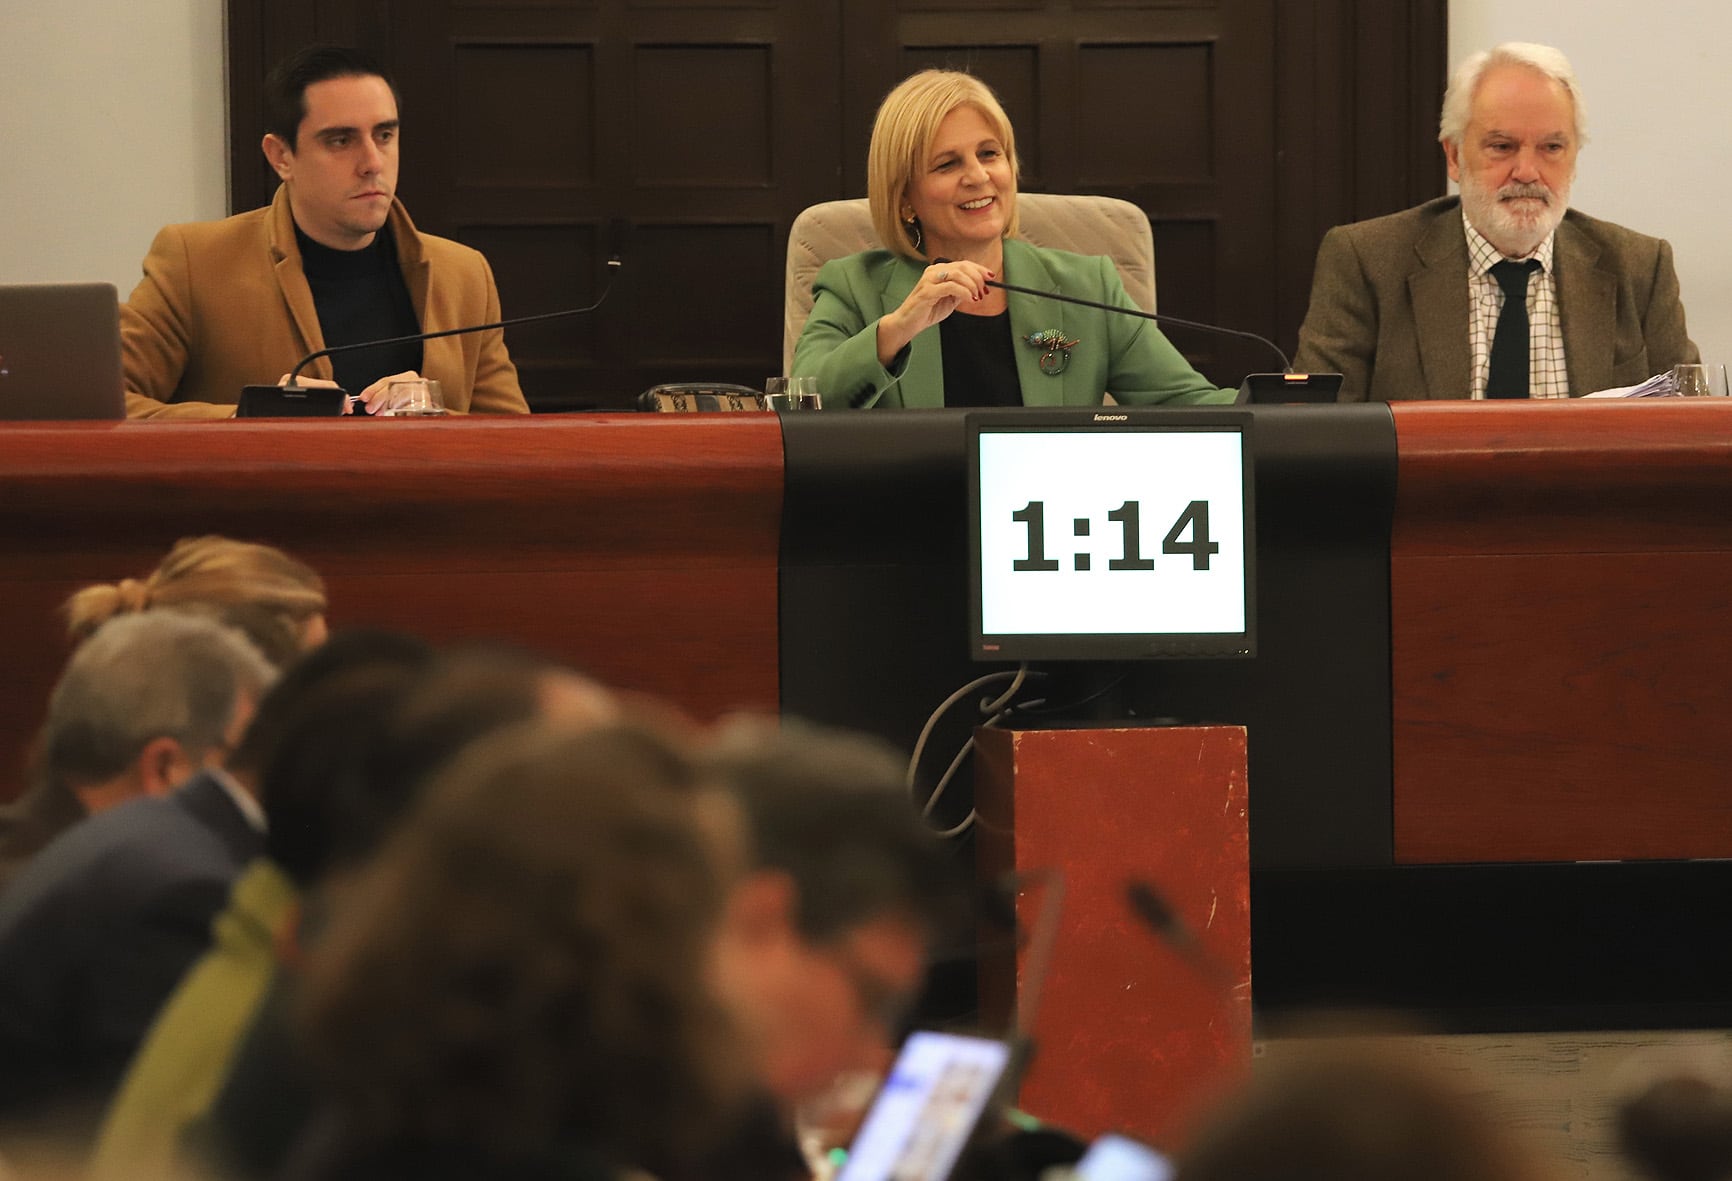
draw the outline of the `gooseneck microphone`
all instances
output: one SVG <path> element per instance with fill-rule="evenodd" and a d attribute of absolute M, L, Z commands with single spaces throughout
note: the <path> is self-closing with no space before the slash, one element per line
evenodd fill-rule
<path fill-rule="evenodd" d="M 622 259 L 616 254 L 607 260 L 607 282 L 592 305 L 506 319 L 497 322 L 332 346 L 312 352 L 301 358 L 290 371 L 287 382 L 281 387 L 284 391 L 303 392 L 298 385 L 298 376 L 307 365 L 319 358 L 341 353 L 391 345 L 412 343 L 450 336 L 491 330 L 591 313 L 600 308 L 607 298 L 615 278 L 623 267 Z"/>
<path fill-rule="evenodd" d="M 1134 916 L 1201 975 L 1226 992 L 1236 984 L 1233 973 L 1204 947 L 1195 931 L 1185 922 L 1153 883 L 1145 879 L 1133 879 L 1125 885 L 1125 899 Z"/>
<path fill-rule="evenodd" d="M 988 279 L 986 285 L 1010 292 L 1132 316 L 1164 324 L 1254 341 L 1268 348 L 1280 361 L 1282 374 L 1293 372 L 1291 362 L 1285 353 L 1272 340 L 1255 333 L 1208 324 L 1162 313 L 1155 313 L 1053 292 L 1009 284 Z"/>

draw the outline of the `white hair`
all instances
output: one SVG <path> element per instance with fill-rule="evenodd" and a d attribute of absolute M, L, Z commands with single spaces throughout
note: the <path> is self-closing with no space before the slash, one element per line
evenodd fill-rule
<path fill-rule="evenodd" d="M 1470 56 L 1459 64 L 1453 74 L 1442 104 L 1439 128 L 1439 142 L 1459 145 L 1470 117 L 1473 98 L 1486 72 L 1494 66 L 1515 65 L 1531 69 L 1560 84 L 1571 99 L 1574 121 L 1574 136 L 1578 146 L 1586 142 L 1585 117 L 1579 85 L 1567 57 L 1557 48 L 1536 43 L 1506 42 Z"/>
<path fill-rule="evenodd" d="M 256 701 L 274 681 L 277 671 L 242 633 L 205 616 L 167 607 L 111 618 L 75 650 L 49 698 L 47 717 L 39 737 L 39 774 L 44 790 L 65 790 L 102 783 L 124 772 L 153 738 L 173 737 L 193 764 L 201 763 L 211 751 L 221 751 L 243 697 Z"/>

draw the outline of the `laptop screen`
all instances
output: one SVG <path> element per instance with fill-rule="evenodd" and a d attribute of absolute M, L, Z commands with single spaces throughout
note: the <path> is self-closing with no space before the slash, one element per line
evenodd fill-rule
<path fill-rule="evenodd" d="M 124 400 L 117 292 L 113 285 L 102 283 L 0 285 L 0 420 L 123 419 Z"/>

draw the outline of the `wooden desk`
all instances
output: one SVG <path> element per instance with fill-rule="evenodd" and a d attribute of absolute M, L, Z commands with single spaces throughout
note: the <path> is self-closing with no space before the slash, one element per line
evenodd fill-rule
<path fill-rule="evenodd" d="M 1577 859 L 1732 857 L 1732 677 L 1732 402 L 1443 404 L 1256 408 L 1261 648 L 1256 662 L 1183 662 L 1138 670 L 1126 693 L 1137 709 L 1248 728 L 1253 937 L 1259 995 L 1309 1003 L 1385 972 L 1378 1000 L 1443 1006 L 1479 981 L 1515 981 L 1539 998 L 1637 966 L 1627 990 L 1667 1004 L 1692 988 L 1724 1006 L 1732 959 L 1704 934 L 1731 905 L 1725 865 L 1578 872 Z M 604 416 L 517 421 L 18 424 L 0 427 L 0 750 L 22 752 L 65 653 L 52 611 L 77 585 L 146 572 L 178 537 L 210 530 L 282 545 L 329 578 L 335 622 L 390 624 L 441 639 L 488 636 L 531 644 L 620 685 L 663 694 L 702 717 L 738 706 L 774 708 L 873 730 L 906 749 L 931 706 L 980 671 L 965 658 L 961 415 L 940 411 L 812 415 Z M 1617 906 L 1580 914 L 1583 879 Z M 1465 908 L 1460 862 L 1473 863 L 1474 904 Z M 1526 860 L 1520 879 L 1491 863 Z"/>

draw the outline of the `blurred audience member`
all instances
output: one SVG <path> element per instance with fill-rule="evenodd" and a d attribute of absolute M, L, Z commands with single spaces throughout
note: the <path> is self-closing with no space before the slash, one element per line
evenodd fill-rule
<path fill-rule="evenodd" d="M 363 764 L 357 771 L 332 774 L 337 783 L 319 791 L 314 776 L 295 777 L 309 789 L 272 798 L 271 852 L 306 888 L 367 859 L 417 798 L 430 777 L 470 744 L 495 730 L 538 717 L 573 730 L 616 721 L 620 709 L 611 693 L 588 679 L 544 660 L 514 651 L 468 649 L 442 655 L 398 706 L 350 753 Z M 257 1015 L 233 1054 L 232 1064 L 205 1116 L 188 1129 L 195 1154 L 215 1160 L 227 1176 L 273 1176 L 317 1103 L 296 1038 L 287 1024 L 287 1007 L 295 976 L 279 967 Z M 291 951 L 312 933 L 305 932 L 282 941 Z"/>
<path fill-rule="evenodd" d="M 259 736 L 268 748 L 258 781 L 266 821 L 266 856 L 255 859 L 241 875 L 213 929 L 214 944 L 184 977 L 156 1019 L 121 1085 L 97 1139 L 92 1176 L 136 1179 L 172 1175 L 182 1132 L 205 1114 L 275 972 L 277 942 L 288 935 L 301 896 L 324 876 L 338 850 L 369 847 L 381 824 L 396 812 L 395 801 L 379 798 L 363 769 L 385 721 L 433 661 L 432 649 L 418 640 L 383 632 L 349 632 L 290 669 L 279 688 L 284 706 L 271 712 L 274 734 Z"/>
<path fill-rule="evenodd" d="M 722 968 L 726 994 L 760 1048 L 763 1081 L 776 1096 L 789 1103 L 813 1096 L 846 1070 L 884 1067 L 923 978 L 930 945 L 964 893 L 950 854 L 921 822 L 904 783 L 902 761 L 878 742 L 846 732 L 785 721 L 778 730 L 767 723 L 739 719 L 721 733 L 708 765 L 733 790 L 744 810 L 754 859 L 753 872 L 735 893 Z"/>
<path fill-rule="evenodd" d="M 196 771 L 225 757 L 274 673 L 253 647 L 230 629 L 172 611 L 114 620 L 74 652 L 50 696 L 45 724 L 37 739 L 31 784 L 18 802 L 0 811 L 0 891 L 36 852 L 81 819 L 140 796 L 164 796 Z"/>
<path fill-rule="evenodd" d="M 1643 1172 L 1659 1181 L 1726 1181 L 1732 1177 L 1732 1088 L 1692 1075 L 1683 1075 L 1658 1081 L 1622 1106 L 1617 1120 L 1621 1149 Z"/>
<path fill-rule="evenodd" d="M 1452 1082 L 1408 1062 L 1372 1053 L 1311 1053 L 1290 1064 L 1275 1063 L 1238 1098 L 1226 1104 L 1193 1141 L 1179 1163 L 1176 1181 L 1538 1181 L 1551 1175 L 1492 1114 Z"/>
<path fill-rule="evenodd" d="M 288 1173 L 302 1178 L 616 1178 L 652 1153 L 695 1149 L 721 1120 L 740 1084 L 740 1060 L 728 1022 L 707 985 L 721 905 L 740 857 L 737 819 L 674 747 L 643 729 L 611 727 L 578 734 L 536 723 L 491 735 L 454 760 L 378 858 L 341 897 L 327 935 L 308 953 L 303 1004 L 309 1043 L 332 1103 Z"/>
<path fill-rule="evenodd" d="M 752 865 L 730 899 L 717 956 L 719 988 L 752 1046 L 758 1097 L 735 1121 L 724 1141 L 699 1159 L 659 1156 L 648 1164 L 667 1181 L 747 1176 L 769 1181 L 804 1177 L 808 1171 L 793 1130 L 793 1107 L 824 1094 L 844 1073 L 884 1069 L 920 986 L 931 942 L 949 930 L 964 892 L 948 853 L 920 820 L 903 782 L 901 761 L 880 744 L 848 732 L 741 718 L 722 728 L 705 767 L 732 790 L 745 815 Z"/>
<path fill-rule="evenodd" d="M 180 539 L 154 571 L 144 578 L 90 586 L 75 593 L 63 607 L 72 641 L 81 643 L 112 617 L 171 606 L 206 613 L 244 632 L 273 663 L 281 667 L 325 639 L 327 602 L 323 580 L 310 567 L 276 548 L 212 535 Z"/>
<path fill-rule="evenodd" d="M 151 733 L 134 731 L 154 764 L 152 788 L 164 788 L 182 773 L 193 773 L 180 788 L 119 803 L 69 828 L 32 858 L 0 896 L 0 1125 L 63 1115 L 78 1129 L 105 1097 L 161 1003 L 185 969 L 209 942 L 209 925 L 240 868 L 263 849 L 263 819 L 249 786 L 240 752 L 230 762 L 234 775 L 219 764 L 253 713 L 254 695 L 274 677 L 274 670 L 241 635 L 213 621 L 166 612 L 110 624 L 89 643 L 106 646 L 111 636 L 161 630 L 180 647 L 203 646 L 213 657 L 194 666 L 209 680 L 185 691 L 206 721 L 198 734 L 171 726 L 172 745 L 154 748 Z M 95 754 L 106 746 L 102 726 L 74 727 L 50 737 L 48 758 L 76 784 L 116 767 Z M 123 666 L 110 666 L 110 675 L 121 679 L 146 670 L 137 656 Z M 136 684 L 128 699 L 139 709 L 148 691 Z M 61 753 L 61 747 L 85 752 L 77 758 Z M 226 727 L 210 734 L 216 718 Z"/>

